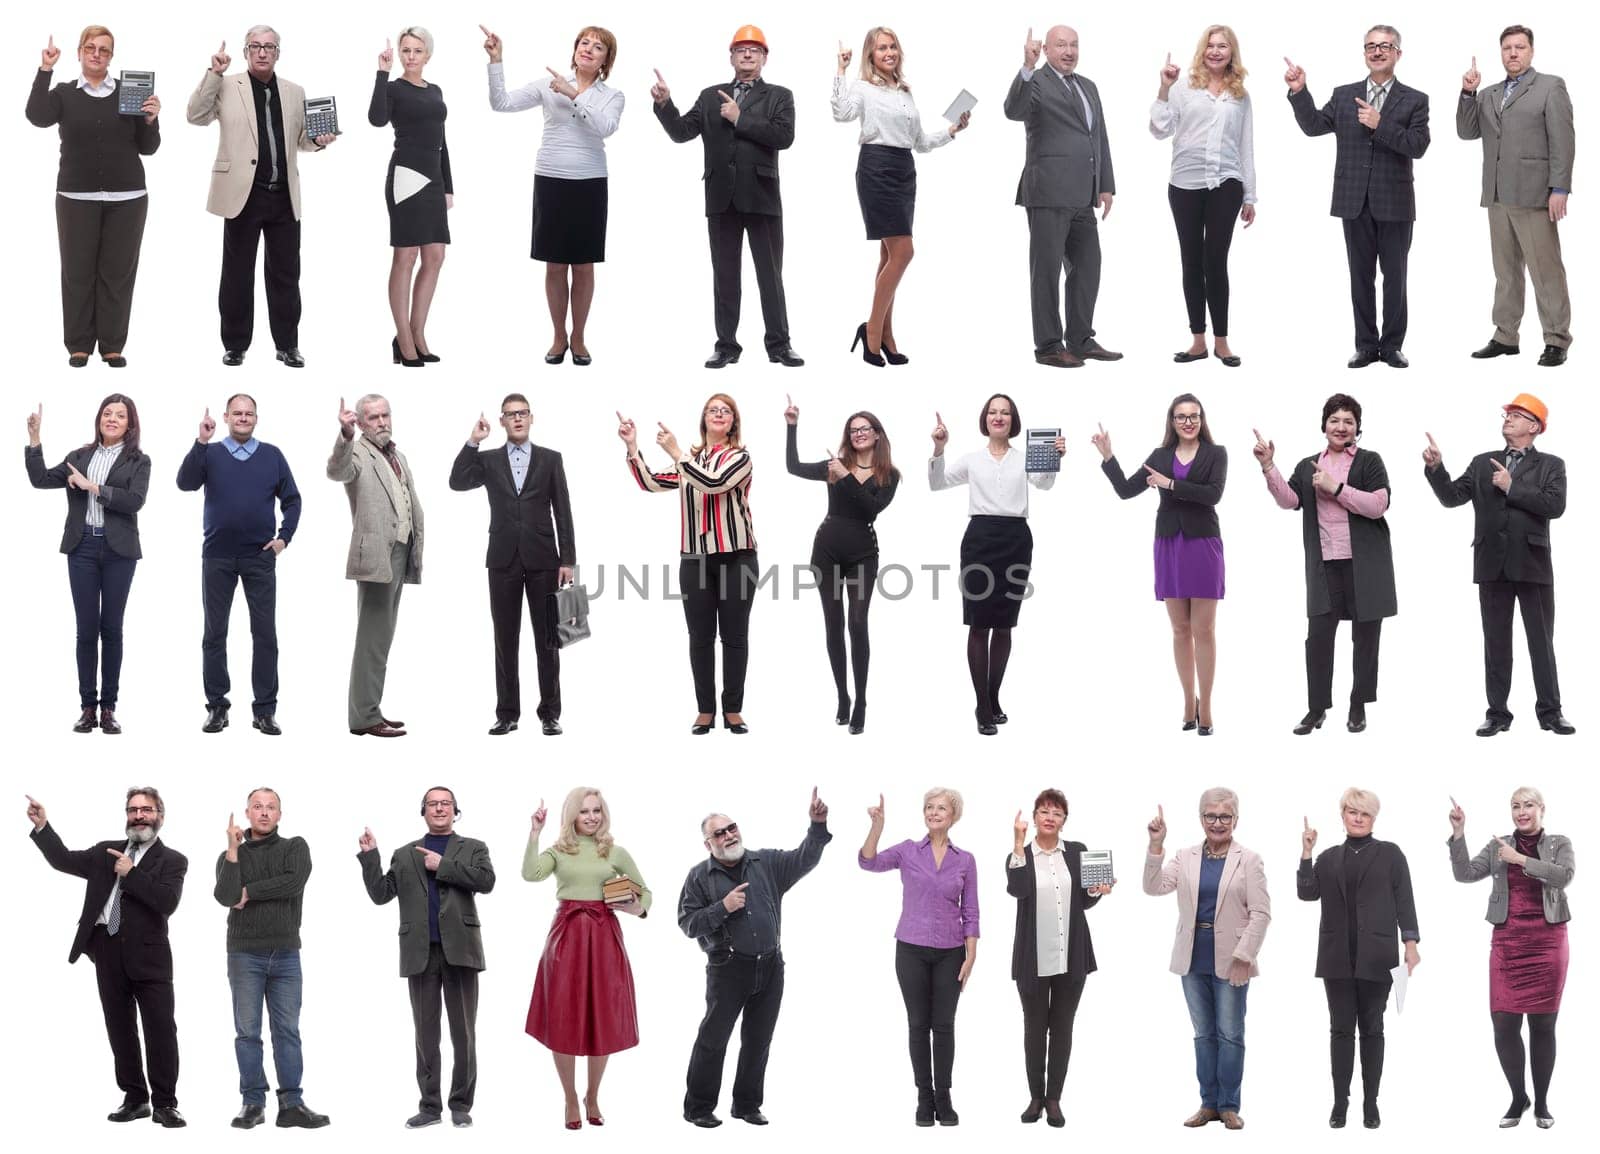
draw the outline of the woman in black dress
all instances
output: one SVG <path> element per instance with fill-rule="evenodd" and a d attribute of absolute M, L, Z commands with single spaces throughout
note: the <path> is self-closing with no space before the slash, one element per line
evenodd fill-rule
<path fill-rule="evenodd" d="M 388 77 L 396 54 L 388 42 L 380 58 L 368 120 L 375 128 L 393 123 L 396 138 L 385 187 L 393 257 L 387 291 L 397 333 L 392 344 L 393 362 L 416 368 L 440 359 L 430 351 L 425 336 L 426 321 L 450 239 L 446 213 L 453 206 L 453 186 L 444 128 L 447 111 L 441 88 L 424 81 L 422 73 L 433 51 L 433 36 L 424 28 L 412 26 L 401 31 L 398 43 L 403 76 L 391 82 Z"/>
<path fill-rule="evenodd" d="M 879 552 L 873 521 L 893 499 L 901 476 L 892 464 L 890 441 L 877 418 L 868 411 L 855 412 L 847 419 L 838 452 L 824 462 L 800 463 L 797 446 L 798 407 L 790 400 L 784 414 L 787 425 L 787 469 L 792 475 L 828 483 L 828 513 L 816 532 L 810 564 L 818 573 L 828 654 L 838 696 L 836 724 L 848 724 L 850 734 L 860 734 L 864 728 L 866 701 L 865 692 L 870 652 L 867 617 L 878 571 Z M 849 598 L 848 625 L 854 672 L 855 702 L 853 708 L 846 682 L 846 590 Z"/>

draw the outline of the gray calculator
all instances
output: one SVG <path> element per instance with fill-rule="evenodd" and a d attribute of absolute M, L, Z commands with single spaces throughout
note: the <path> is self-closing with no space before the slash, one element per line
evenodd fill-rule
<path fill-rule="evenodd" d="M 1113 884 L 1114 878 L 1111 851 L 1102 851 L 1084 850 L 1080 856 L 1080 871 L 1079 883 L 1082 888 Z"/>
<path fill-rule="evenodd" d="M 339 135 L 335 97 L 308 98 L 305 102 L 305 131 L 308 138 L 314 139 L 323 135 Z"/>
<path fill-rule="evenodd" d="M 1026 434 L 1025 467 L 1027 473 L 1050 473 L 1059 472 L 1061 457 L 1056 451 L 1054 441 L 1062 435 L 1060 428 L 1045 428 L 1041 429 L 1027 429 Z"/>
<path fill-rule="evenodd" d="M 151 71 L 122 70 L 117 87 L 118 113 L 122 116 L 144 116 L 143 105 L 155 92 L 155 73 Z"/>

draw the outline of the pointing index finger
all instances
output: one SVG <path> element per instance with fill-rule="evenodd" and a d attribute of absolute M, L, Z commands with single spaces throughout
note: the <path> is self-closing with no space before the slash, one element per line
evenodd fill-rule
<path fill-rule="evenodd" d="M 665 87 L 665 81 L 658 69 L 652 69 L 658 83 Z"/>
<path fill-rule="evenodd" d="M 1303 816 L 1303 823 L 1304 831 L 1308 832 L 1310 831 L 1309 822 L 1307 817 Z"/>
<path fill-rule="evenodd" d="M 730 102 L 734 99 L 729 94 L 719 88 L 717 92 L 724 102 Z"/>

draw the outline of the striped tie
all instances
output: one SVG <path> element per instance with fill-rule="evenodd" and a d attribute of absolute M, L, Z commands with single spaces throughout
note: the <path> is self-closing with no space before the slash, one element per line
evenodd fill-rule
<path fill-rule="evenodd" d="M 122 913 L 121 877 L 117 877 L 113 887 L 106 924 L 106 933 L 111 936 L 116 936 L 120 929 Z M 127 850 L 132 851 L 131 843 Z"/>

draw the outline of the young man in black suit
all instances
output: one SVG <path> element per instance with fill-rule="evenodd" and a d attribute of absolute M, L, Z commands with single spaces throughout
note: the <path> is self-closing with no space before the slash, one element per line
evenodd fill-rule
<path fill-rule="evenodd" d="M 478 447 L 492 429 L 481 414 L 452 467 L 449 485 L 455 492 L 485 487 L 491 514 L 486 562 L 494 633 L 497 696 L 496 721 L 488 733 L 501 736 L 517 730 L 521 711 L 519 660 L 522 599 L 526 597 L 534 630 L 540 697 L 537 713 L 544 736 L 561 735 L 560 651 L 552 646 L 546 631 L 546 598 L 574 579 L 575 551 L 570 500 L 561 453 L 530 443 L 532 416 L 527 397 L 515 392 L 502 400 L 500 422 L 508 437 L 503 449 L 484 453 Z"/>
<path fill-rule="evenodd" d="M 176 1088 L 179 1060 L 174 1013 L 173 962 L 168 936 L 168 920 L 179 904 L 188 863 L 184 856 L 165 846 L 157 836 L 164 820 L 164 804 L 156 788 L 142 787 L 127 791 L 125 837 L 69 852 L 48 820 L 44 806 L 29 796 L 27 815 L 34 828 L 31 837 L 53 869 L 87 880 L 84 902 L 69 955 L 70 964 L 86 953 L 94 960 L 101 1004 L 124 1103 L 107 1118 L 121 1123 L 149 1117 L 157 1124 L 171 1129 L 187 1125 L 177 1108 Z M 142 1020 L 148 1064 L 142 1063 L 136 1014 Z"/>

